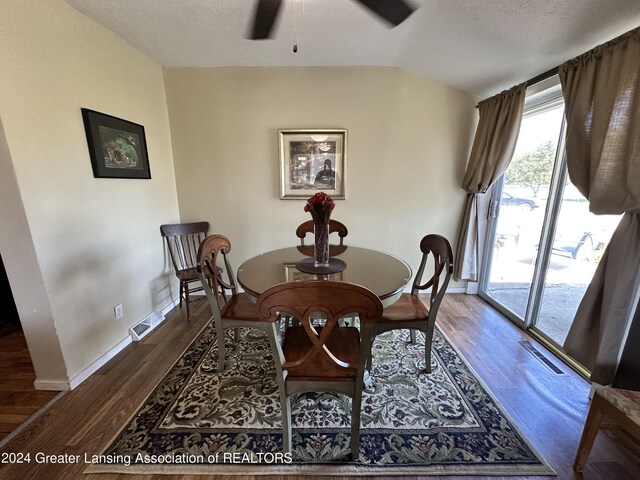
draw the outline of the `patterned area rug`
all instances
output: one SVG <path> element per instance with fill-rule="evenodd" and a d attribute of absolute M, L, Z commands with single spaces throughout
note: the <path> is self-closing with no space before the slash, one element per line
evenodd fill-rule
<path fill-rule="evenodd" d="M 284 474 L 319 475 L 555 475 L 554 471 L 542 460 L 495 399 L 440 330 L 436 329 L 432 359 L 433 374 L 418 373 L 424 365 L 423 343 L 408 344 L 408 331 L 389 332 L 378 337 L 374 345 L 372 383 L 363 395 L 361 422 L 361 453 L 359 462 L 348 462 L 350 430 L 350 398 L 332 394 L 303 394 L 292 398 L 293 438 L 292 456 L 283 455 L 280 411 L 274 368 L 267 337 L 256 330 L 240 329 L 240 343 L 234 345 L 230 336 L 226 338 L 229 364 L 223 373 L 216 372 L 217 344 L 214 330 L 210 323 L 190 346 L 100 458 L 101 463 L 89 466 L 87 472 L 278 475 Z"/>

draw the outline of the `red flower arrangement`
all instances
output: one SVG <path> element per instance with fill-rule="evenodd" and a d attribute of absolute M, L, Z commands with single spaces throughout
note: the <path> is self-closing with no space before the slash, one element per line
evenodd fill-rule
<path fill-rule="evenodd" d="M 329 195 L 323 192 L 318 192 L 308 199 L 303 211 L 310 213 L 315 224 L 328 224 L 332 211 L 335 207 L 334 201 L 332 199 Z"/>
<path fill-rule="evenodd" d="M 307 200 L 304 211 L 311 214 L 314 224 L 314 234 L 315 238 L 314 251 L 314 263 L 315 267 L 329 267 L 329 221 L 332 211 L 335 207 L 334 202 L 330 196 L 323 192 L 318 192 Z"/>

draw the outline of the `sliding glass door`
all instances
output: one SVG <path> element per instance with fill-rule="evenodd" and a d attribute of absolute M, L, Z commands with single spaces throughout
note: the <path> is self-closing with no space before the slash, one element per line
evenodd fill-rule
<path fill-rule="evenodd" d="M 564 108 L 559 87 L 556 82 L 550 87 L 528 94 L 521 128 L 514 156 L 504 175 L 494 188 L 483 272 L 480 283 L 480 295 L 499 309 L 521 327 L 532 330 L 560 352 L 579 303 L 620 217 L 594 215 L 589 213 L 587 201 L 568 180 L 564 152 Z"/>
<path fill-rule="evenodd" d="M 544 223 L 552 176 L 562 124 L 563 114 L 562 104 L 557 102 L 546 109 L 524 116 L 514 157 L 497 188 L 494 196 L 492 212 L 493 222 L 492 237 L 487 249 L 490 254 L 486 276 L 481 291 L 511 313 L 514 318 L 524 323 L 534 280 L 535 264 Z"/>

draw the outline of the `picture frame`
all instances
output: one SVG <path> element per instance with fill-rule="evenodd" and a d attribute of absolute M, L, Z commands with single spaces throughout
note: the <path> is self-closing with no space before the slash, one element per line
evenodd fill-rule
<path fill-rule="evenodd" d="M 147 179 L 151 178 L 144 126 L 123 119 L 89 109 L 81 108 L 94 178 L 128 178 Z"/>
<path fill-rule="evenodd" d="M 347 129 L 280 129 L 278 134 L 280 173 L 280 199 L 305 199 L 320 191 L 327 193 L 334 199 L 346 199 L 347 153 Z"/>

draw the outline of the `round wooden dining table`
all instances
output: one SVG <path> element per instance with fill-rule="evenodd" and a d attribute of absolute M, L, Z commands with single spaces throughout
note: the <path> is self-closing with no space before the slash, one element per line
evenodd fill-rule
<path fill-rule="evenodd" d="M 306 273 L 296 269 L 296 262 L 313 256 L 313 246 L 301 246 L 285 248 L 267 252 L 250 258 L 241 264 L 237 272 L 237 281 L 247 294 L 255 298 L 274 285 L 287 282 L 316 279 L 334 281 L 343 281 L 366 287 L 378 296 L 386 308 L 399 298 L 412 276 L 411 268 L 400 258 L 388 253 L 367 248 L 342 245 L 330 245 L 330 257 L 342 260 L 346 265 L 345 269 L 337 273 L 323 274 Z"/>

